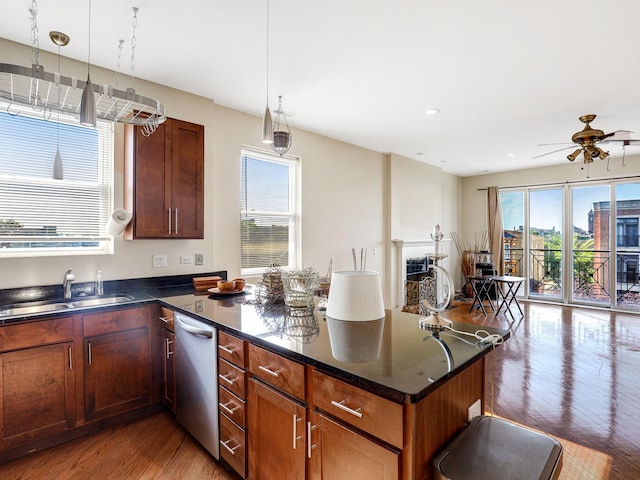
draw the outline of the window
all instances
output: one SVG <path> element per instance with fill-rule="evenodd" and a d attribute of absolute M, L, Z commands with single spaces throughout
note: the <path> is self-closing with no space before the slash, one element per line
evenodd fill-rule
<path fill-rule="evenodd" d="M 637 284 L 639 279 L 638 276 L 638 272 L 639 260 L 638 255 L 618 254 L 617 257 L 617 282 L 628 284 Z"/>
<path fill-rule="evenodd" d="M 258 274 L 263 272 L 266 267 L 276 264 L 286 269 L 296 269 L 300 262 L 300 223 L 298 201 L 299 177 L 298 160 L 290 156 L 281 157 L 251 149 L 243 149 L 241 155 L 241 266 L 243 275 Z"/>
<path fill-rule="evenodd" d="M 617 247 L 639 247 L 638 217 L 618 217 L 617 222 Z"/>
<path fill-rule="evenodd" d="M 96 129 L 81 127 L 76 120 L 62 114 L 42 112 L 22 112 L 18 115 L 7 114 L 7 105 L 0 105 L 0 257 L 112 253 L 112 239 L 103 232 L 112 208 L 112 194 L 113 136 L 110 122 L 99 121 Z M 54 160 L 58 143 L 63 165 L 63 179 L 53 179 Z M 42 116 L 51 116 L 47 121 Z"/>

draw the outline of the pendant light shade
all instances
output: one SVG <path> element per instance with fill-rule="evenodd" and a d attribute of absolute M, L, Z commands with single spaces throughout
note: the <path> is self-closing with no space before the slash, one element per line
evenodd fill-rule
<path fill-rule="evenodd" d="M 86 83 L 82 94 L 80 108 L 79 120 L 82 125 L 94 127 L 96 126 L 96 105 L 94 91 L 88 74 Z"/>
<path fill-rule="evenodd" d="M 262 132 L 262 143 L 267 144 L 273 144 L 273 127 L 271 113 L 268 104 L 267 104 L 264 115 L 263 119 Z"/>
<path fill-rule="evenodd" d="M 64 178 L 63 168 L 63 164 L 59 148 L 58 149 L 57 147 L 56 152 L 54 159 L 53 172 L 53 178 L 57 180 L 63 180 Z"/>

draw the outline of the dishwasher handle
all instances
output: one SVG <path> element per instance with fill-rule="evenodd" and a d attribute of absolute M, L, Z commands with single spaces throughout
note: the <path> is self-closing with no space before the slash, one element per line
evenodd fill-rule
<path fill-rule="evenodd" d="M 213 330 L 199 328 L 188 324 L 182 321 L 178 315 L 176 314 L 175 319 L 185 331 L 196 335 L 200 335 L 204 336 L 208 338 L 213 338 Z"/>

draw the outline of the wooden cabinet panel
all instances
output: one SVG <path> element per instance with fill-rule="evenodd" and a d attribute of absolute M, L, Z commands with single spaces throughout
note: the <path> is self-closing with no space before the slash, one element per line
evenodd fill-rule
<path fill-rule="evenodd" d="M 245 372 L 234 365 L 222 359 L 219 359 L 218 371 L 219 379 L 219 384 L 227 388 L 241 398 L 245 398 Z"/>
<path fill-rule="evenodd" d="M 124 207 L 133 212 L 133 219 L 125 231 L 125 239 L 144 238 L 204 238 L 204 126 L 169 118 L 151 136 L 144 136 L 141 128 L 129 125 L 125 125 L 125 184 Z"/>
<path fill-rule="evenodd" d="M 171 411 L 175 413 L 176 399 L 176 388 L 175 365 L 175 334 L 167 329 L 162 329 L 163 351 L 163 402 Z"/>
<path fill-rule="evenodd" d="M 305 397 L 305 385 L 304 366 L 300 364 L 257 346 L 249 344 L 249 370 L 251 374 L 274 386 L 280 390 L 302 401 Z"/>
<path fill-rule="evenodd" d="M 31 348 L 0 354 L 0 451 L 33 441 L 46 438 L 72 428 L 75 421 L 75 377 L 73 373 L 73 342 Z"/>
<path fill-rule="evenodd" d="M 260 382 L 252 378 L 249 382 L 248 409 L 249 467 L 249 478 L 257 480 L 303 480 L 305 476 L 306 436 L 305 432 L 306 420 L 306 411 L 303 406 Z"/>
<path fill-rule="evenodd" d="M 386 442 L 399 448 L 403 448 L 403 406 L 314 370 L 312 374 L 313 405 L 346 422 Z"/>
<path fill-rule="evenodd" d="M 73 339 L 73 319 L 70 317 L 63 317 L 50 320 L 46 320 L 9 325 L 0 326 L 0 352 L 20 349 L 47 344 L 57 343 L 67 341 Z"/>
<path fill-rule="evenodd" d="M 149 328 L 149 311 L 148 307 L 140 307 L 136 308 L 129 308 L 100 313 L 83 315 L 83 336 L 86 337 L 127 330 L 144 327 Z"/>
<path fill-rule="evenodd" d="M 245 432 L 231 421 L 224 415 L 220 415 L 220 455 L 243 479 L 246 475 L 246 445 Z"/>
<path fill-rule="evenodd" d="M 224 387 L 220 386 L 219 389 L 219 402 L 220 412 L 236 423 L 239 427 L 246 428 L 245 415 L 245 409 L 246 401 L 238 397 Z"/>
<path fill-rule="evenodd" d="M 161 314 L 160 314 L 159 318 L 163 323 L 163 327 L 171 331 L 171 332 L 175 332 L 174 321 L 174 311 L 165 307 L 160 307 Z"/>
<path fill-rule="evenodd" d="M 219 357 L 224 359 L 242 368 L 246 368 L 245 357 L 245 342 L 241 339 L 218 330 L 218 351 Z"/>
<path fill-rule="evenodd" d="M 86 338 L 84 342 L 85 364 L 84 368 L 85 388 L 85 416 L 87 420 L 105 417 L 150 403 L 151 377 L 151 369 L 148 328 L 140 328 L 127 331 Z"/>

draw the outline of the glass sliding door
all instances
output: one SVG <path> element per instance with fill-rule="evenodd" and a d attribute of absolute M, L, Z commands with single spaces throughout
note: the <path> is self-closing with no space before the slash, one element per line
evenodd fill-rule
<path fill-rule="evenodd" d="M 610 233 L 610 220 L 611 216 L 610 205 L 611 190 L 609 185 L 571 187 L 571 223 L 573 227 L 572 237 L 570 242 L 571 254 L 571 301 L 607 306 L 611 305 L 611 275 L 613 271 L 613 267 L 611 263 Z"/>
<path fill-rule="evenodd" d="M 503 220 L 504 258 L 504 274 L 523 277 L 526 270 L 524 265 L 525 215 L 525 196 L 523 191 L 508 191 L 500 193 L 501 205 Z"/>
<path fill-rule="evenodd" d="M 610 214 L 611 218 L 615 218 L 615 249 L 616 255 L 614 284 L 616 305 L 623 307 L 634 308 L 640 307 L 640 281 L 639 277 L 640 251 L 640 233 L 639 229 L 640 217 L 640 183 L 625 183 L 616 185 L 615 192 L 615 211 Z"/>
<path fill-rule="evenodd" d="M 529 258 L 529 293 L 531 297 L 554 299 L 562 299 L 563 295 L 562 263 L 563 257 L 563 188 L 551 188 L 550 189 L 530 190 L 529 195 L 529 223 L 528 236 Z"/>

